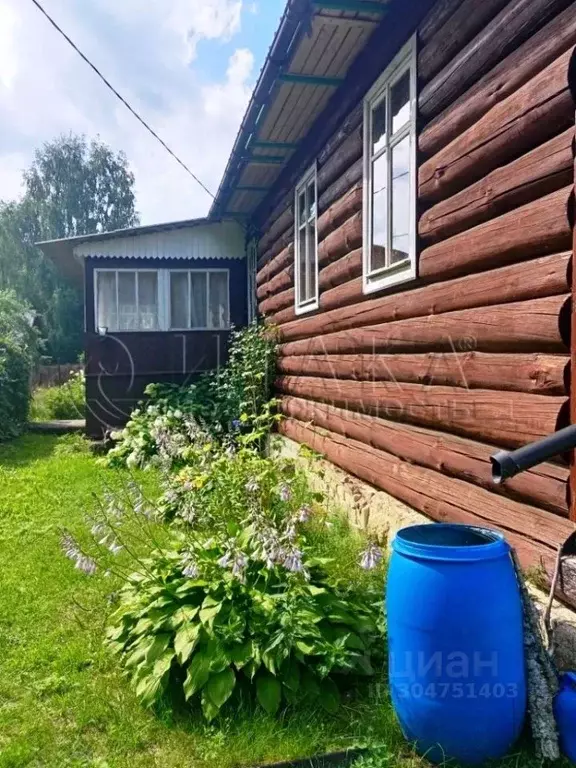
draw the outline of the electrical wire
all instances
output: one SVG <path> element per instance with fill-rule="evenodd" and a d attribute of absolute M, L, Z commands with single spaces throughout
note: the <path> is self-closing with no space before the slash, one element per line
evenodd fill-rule
<path fill-rule="evenodd" d="M 91 68 L 104 83 L 112 92 L 144 127 L 184 169 L 202 188 L 213 200 L 215 196 L 210 190 L 171 149 L 164 141 L 135 110 L 129 103 L 114 87 L 108 80 L 48 13 L 38 0 L 31 0 L 34 4 L 46 18 L 54 28 L 58 31 L 78 54 Z"/>

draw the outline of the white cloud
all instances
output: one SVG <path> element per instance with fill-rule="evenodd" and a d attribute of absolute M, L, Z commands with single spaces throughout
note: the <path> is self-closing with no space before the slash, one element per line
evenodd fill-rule
<path fill-rule="evenodd" d="M 192 65 L 187 63 L 200 40 L 227 40 L 239 29 L 242 0 L 122 0 L 85 0 L 80 13 L 70 0 L 46 0 L 46 8 L 101 70 L 180 157 L 215 192 L 250 95 L 254 58 L 248 48 L 237 49 L 230 58 L 225 78 L 208 82 L 195 65 L 203 62 L 205 48 Z M 143 223 L 205 215 L 211 202 L 207 195 L 144 129 L 30 3 L 23 4 L 20 0 L 0 0 L 0 199 L 10 199 L 19 193 L 20 170 L 31 163 L 34 149 L 60 133 L 79 132 L 91 137 L 97 134 L 115 150 L 125 150 L 136 177 L 137 204 Z"/>

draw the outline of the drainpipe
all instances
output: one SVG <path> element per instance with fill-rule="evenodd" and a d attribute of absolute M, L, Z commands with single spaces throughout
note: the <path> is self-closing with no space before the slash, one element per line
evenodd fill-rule
<path fill-rule="evenodd" d="M 513 451 L 499 451 L 490 457 L 492 468 L 492 479 L 495 484 L 500 484 L 504 481 L 543 462 L 548 460 L 555 456 L 576 448 L 576 424 L 560 430 L 538 441 L 529 444 Z"/>

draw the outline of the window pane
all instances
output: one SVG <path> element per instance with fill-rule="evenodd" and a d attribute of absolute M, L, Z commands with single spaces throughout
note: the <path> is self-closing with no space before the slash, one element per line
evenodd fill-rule
<path fill-rule="evenodd" d="M 386 143 L 386 99 L 385 97 L 373 108 L 372 115 L 372 128 L 373 154 L 376 154 L 379 150 L 383 149 Z"/>
<path fill-rule="evenodd" d="M 307 299 L 311 300 L 316 297 L 316 284 L 317 280 L 316 257 L 316 221 L 314 218 L 309 225 L 307 230 L 308 244 L 308 260 L 307 291 Z"/>
<path fill-rule="evenodd" d="M 307 193 L 307 200 L 308 212 L 307 210 L 308 219 L 316 215 L 316 194 L 315 190 L 316 186 L 315 181 L 311 181 L 308 186 Z"/>
<path fill-rule="evenodd" d="M 139 310 L 139 328 L 142 330 L 155 330 L 159 327 L 158 318 L 158 272 L 139 272 L 138 276 Z"/>
<path fill-rule="evenodd" d="M 391 88 L 391 98 L 392 132 L 394 134 L 408 122 L 410 118 L 410 72 L 406 71 L 399 81 Z"/>
<path fill-rule="evenodd" d="M 209 326 L 213 328 L 227 328 L 229 324 L 228 274 L 224 272 L 214 272 L 209 274 L 210 294 L 209 317 Z"/>
<path fill-rule="evenodd" d="M 409 257 L 410 225 L 410 136 L 406 136 L 392 151 L 392 246 L 391 263 L 396 263 Z"/>
<path fill-rule="evenodd" d="M 207 272 L 192 271 L 190 274 L 191 282 L 191 328 L 205 328 L 208 326 L 207 319 Z"/>
<path fill-rule="evenodd" d="M 188 286 L 188 272 L 170 272 L 170 284 L 171 328 L 182 329 L 189 328 L 190 320 Z"/>
<path fill-rule="evenodd" d="M 307 299 L 307 291 L 306 287 L 307 283 L 307 271 L 306 248 L 306 226 L 305 228 L 300 229 L 298 234 L 299 240 L 299 274 L 298 297 L 298 302 L 303 304 Z"/>
<path fill-rule="evenodd" d="M 138 322 L 136 296 L 136 276 L 135 272 L 118 271 L 118 291 L 119 319 L 118 326 L 119 330 L 138 330 Z"/>
<path fill-rule="evenodd" d="M 386 191 L 387 187 L 387 161 L 388 153 L 386 152 L 373 163 L 373 205 L 372 228 L 372 245 L 370 271 L 386 267 L 387 227 L 387 216 L 388 216 Z"/>
<path fill-rule="evenodd" d="M 111 331 L 118 330 L 116 304 L 116 272 L 97 272 L 97 327 L 106 328 Z"/>
<path fill-rule="evenodd" d="M 300 226 L 304 224 L 306 220 L 307 216 L 306 205 L 305 190 L 299 195 L 298 210 L 299 208 L 298 215 L 298 222 Z"/>

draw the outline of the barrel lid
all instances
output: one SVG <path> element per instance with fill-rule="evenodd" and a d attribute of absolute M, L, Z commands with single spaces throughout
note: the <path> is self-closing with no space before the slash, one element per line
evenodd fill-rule
<path fill-rule="evenodd" d="M 430 524 L 411 526 L 399 530 L 392 543 L 393 550 L 403 555 L 420 559 L 464 562 L 488 560 L 509 555 L 510 547 L 502 534 L 491 529 L 460 524 L 440 523 L 430 523 Z"/>

